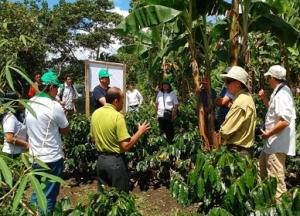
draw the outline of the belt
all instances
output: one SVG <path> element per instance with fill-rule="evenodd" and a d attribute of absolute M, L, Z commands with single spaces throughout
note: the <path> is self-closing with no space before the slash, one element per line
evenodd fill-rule
<path fill-rule="evenodd" d="M 138 104 L 134 105 L 130 105 L 129 107 L 134 108 L 136 108 L 140 105 Z"/>
<path fill-rule="evenodd" d="M 99 155 L 112 156 L 114 156 L 119 157 L 125 155 L 123 153 L 109 152 L 99 152 Z"/>
<path fill-rule="evenodd" d="M 246 148 L 238 145 L 232 144 L 228 144 L 226 145 L 228 149 L 234 149 L 238 151 L 245 151 L 252 152 L 254 148 L 252 147 Z"/>

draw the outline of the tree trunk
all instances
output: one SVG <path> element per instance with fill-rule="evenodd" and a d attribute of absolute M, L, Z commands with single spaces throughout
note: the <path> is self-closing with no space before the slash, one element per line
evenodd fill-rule
<path fill-rule="evenodd" d="M 195 58 L 192 58 L 192 68 L 194 81 L 196 98 L 197 100 L 197 108 L 198 122 L 198 126 L 199 132 L 204 141 L 205 149 L 208 150 L 210 149 L 210 143 L 208 137 L 206 133 L 205 123 L 204 108 L 202 103 L 200 99 L 200 94 L 201 88 L 199 80 L 199 71 L 198 64 Z M 195 50 L 191 50 L 192 54 L 194 51 Z"/>
<path fill-rule="evenodd" d="M 232 16 L 231 23 L 229 37 L 230 41 L 229 54 L 229 61 L 228 59 L 229 65 L 233 66 L 238 64 L 238 48 L 239 30 L 239 19 L 238 21 L 239 13 L 239 1 L 237 0 L 232 0 L 232 7 L 230 12 L 231 18 Z"/>

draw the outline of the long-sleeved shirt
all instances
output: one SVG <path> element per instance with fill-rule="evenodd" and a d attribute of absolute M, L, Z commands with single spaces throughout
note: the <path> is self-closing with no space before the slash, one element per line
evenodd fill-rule
<path fill-rule="evenodd" d="M 141 94 L 137 89 L 133 89 L 132 91 L 128 90 L 126 93 L 126 103 L 127 107 L 132 106 L 141 105 L 143 101 L 143 98 Z"/>
<path fill-rule="evenodd" d="M 240 146 L 245 148 L 249 148 L 254 145 L 254 141 L 256 121 L 256 110 L 254 102 L 251 95 L 246 90 L 242 90 L 233 98 L 233 103 L 220 129 L 220 134 L 225 145 L 226 144 L 231 144 Z"/>

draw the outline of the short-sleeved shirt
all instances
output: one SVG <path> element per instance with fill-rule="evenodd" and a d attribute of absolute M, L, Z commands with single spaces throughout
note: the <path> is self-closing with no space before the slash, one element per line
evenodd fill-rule
<path fill-rule="evenodd" d="M 129 138 L 130 138 L 126 125 L 124 117 L 121 113 L 117 111 L 113 105 L 106 103 L 104 106 L 98 109 L 92 114 L 91 121 L 91 136 L 95 143 L 97 150 L 101 152 L 118 153 L 118 154 L 122 153 L 119 143 Z"/>
<path fill-rule="evenodd" d="M 94 89 L 92 94 L 93 98 L 93 104 L 96 109 L 103 106 L 104 105 L 100 104 L 99 99 L 106 96 L 107 91 L 108 89 L 106 90 L 99 85 L 97 85 Z"/>
<path fill-rule="evenodd" d="M 31 114 L 27 109 L 26 112 L 26 121 L 28 137 L 29 149 L 29 154 L 36 157 L 42 161 L 46 163 L 53 162 L 57 161 L 63 157 L 62 144 L 59 128 L 65 128 L 68 126 L 68 122 L 63 110 L 60 104 L 56 101 L 50 98 L 47 94 L 42 92 L 43 93 L 38 93 L 35 97 L 31 98 L 29 104 L 35 112 L 36 117 Z"/>
<path fill-rule="evenodd" d="M 229 144 L 238 145 L 242 147 L 247 148 L 254 146 L 254 141 L 256 121 L 256 110 L 254 102 L 252 97 L 250 93 L 245 91 L 246 90 L 242 90 L 233 98 L 233 103 L 220 129 L 220 134 L 225 144 Z"/>
<path fill-rule="evenodd" d="M 156 98 L 156 103 L 158 107 L 157 114 L 158 117 L 163 117 L 164 110 L 172 110 L 175 105 L 178 105 L 178 101 L 177 97 L 173 91 L 168 93 L 164 93 L 161 91 L 160 90 Z"/>
<path fill-rule="evenodd" d="M 20 122 L 15 116 L 14 114 L 9 112 L 9 113 L 6 114 L 3 119 L 3 132 L 6 133 L 13 133 L 16 138 L 27 141 L 27 131 L 25 123 Z M 4 143 L 2 151 L 9 154 L 19 154 L 23 152 L 24 150 L 25 149 L 20 146 L 8 143 L 4 138 Z"/>
<path fill-rule="evenodd" d="M 78 93 L 75 87 L 72 85 L 69 86 L 65 83 L 63 88 L 59 88 L 58 90 L 58 94 L 57 94 L 56 98 L 59 102 L 61 100 L 65 102 L 64 109 L 69 110 L 73 110 L 75 107 L 73 100 L 76 99 L 78 99 Z"/>
<path fill-rule="evenodd" d="M 295 156 L 296 141 L 296 137 L 295 122 L 296 116 L 295 105 L 291 90 L 285 85 L 278 92 L 279 84 L 274 90 L 270 98 L 268 111 L 266 115 L 265 126 L 267 131 L 274 127 L 278 122 L 279 120 L 283 119 L 290 124 L 278 133 L 268 138 L 265 143 L 263 151 L 268 154 L 279 153 L 284 153 L 288 155 Z"/>

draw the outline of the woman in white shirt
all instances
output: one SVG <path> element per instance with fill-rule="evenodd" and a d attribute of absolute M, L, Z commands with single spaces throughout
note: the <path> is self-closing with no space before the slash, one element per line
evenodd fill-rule
<path fill-rule="evenodd" d="M 135 111 L 137 112 L 143 101 L 143 98 L 140 92 L 136 89 L 135 90 L 135 86 L 133 82 L 130 82 L 128 85 L 128 89 L 126 93 L 126 111 L 130 112 L 131 111 Z"/>
<path fill-rule="evenodd" d="M 26 126 L 24 122 L 24 108 L 20 105 L 16 108 L 15 112 L 9 112 L 5 114 L 3 120 L 2 120 L 4 136 L 4 144 L 2 150 L 5 153 L 10 157 L 12 158 L 16 158 L 23 152 L 28 149 L 27 134 L 27 130 Z M 19 98 L 15 95 L 10 95 L 6 98 L 15 99 Z"/>
<path fill-rule="evenodd" d="M 165 133 L 167 139 L 170 144 L 173 143 L 174 134 L 174 130 L 173 123 L 176 118 L 177 114 L 178 106 L 178 101 L 177 97 L 173 91 L 169 81 L 165 79 L 162 82 L 162 87 L 158 94 L 156 98 L 156 113 L 159 124 L 161 134 Z"/>

